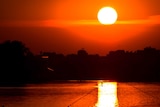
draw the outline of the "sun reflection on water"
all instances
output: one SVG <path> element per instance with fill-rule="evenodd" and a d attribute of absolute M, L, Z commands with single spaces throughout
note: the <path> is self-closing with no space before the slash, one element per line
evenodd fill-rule
<path fill-rule="evenodd" d="M 96 105 L 96 107 L 118 107 L 117 91 L 117 82 L 99 82 L 98 85 L 98 101 Z"/>

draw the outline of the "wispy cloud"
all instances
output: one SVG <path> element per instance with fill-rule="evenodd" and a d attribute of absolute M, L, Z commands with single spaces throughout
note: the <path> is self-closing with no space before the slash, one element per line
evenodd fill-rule
<path fill-rule="evenodd" d="M 101 24 L 100 24 L 98 20 L 40 20 L 38 21 L 5 21 L 1 22 L 1 25 L 0 26 L 25 26 L 23 27 L 30 26 L 46 27 L 61 27 L 70 26 L 74 26 L 89 25 L 89 26 L 92 25 L 103 25 Z M 145 19 L 133 20 L 117 20 L 115 24 L 160 24 L 160 15 L 155 15 L 153 16 L 149 16 L 149 17 Z"/>
<path fill-rule="evenodd" d="M 155 15 L 153 16 L 149 16 L 149 17 L 145 19 L 133 20 L 125 20 L 117 21 L 116 24 L 160 24 L 160 15 Z"/>

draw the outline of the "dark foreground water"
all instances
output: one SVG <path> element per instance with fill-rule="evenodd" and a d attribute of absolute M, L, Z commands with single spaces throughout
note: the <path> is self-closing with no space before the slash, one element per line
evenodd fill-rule
<path fill-rule="evenodd" d="M 0 90 L 0 107 L 3 105 L 6 107 L 160 107 L 160 83 L 127 83 L 123 82 L 121 83 L 117 82 L 93 81 L 89 81 L 85 83 L 71 82 L 65 83 L 43 84 L 29 84 L 24 87 L 1 87 Z"/>

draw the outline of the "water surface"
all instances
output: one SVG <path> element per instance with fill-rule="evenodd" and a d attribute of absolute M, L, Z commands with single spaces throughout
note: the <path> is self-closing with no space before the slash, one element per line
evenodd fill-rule
<path fill-rule="evenodd" d="M 140 83 L 132 82 L 128 83 L 122 82 L 107 82 L 103 81 L 95 82 L 92 81 L 90 82 L 81 83 L 77 82 L 60 83 L 46 84 L 29 84 L 23 87 L 0 87 L 0 106 L 1 107 L 1 105 L 5 105 L 5 107 L 69 107 L 67 106 L 74 107 L 160 107 L 160 83 Z"/>

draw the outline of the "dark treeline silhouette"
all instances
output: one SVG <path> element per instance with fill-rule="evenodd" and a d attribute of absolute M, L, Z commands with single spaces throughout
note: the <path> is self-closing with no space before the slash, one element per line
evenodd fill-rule
<path fill-rule="evenodd" d="M 121 81 L 160 81 L 160 50 L 156 50 L 156 49 L 151 47 L 147 47 L 143 49 L 145 50 L 138 50 L 134 52 L 130 52 L 122 50 L 110 51 L 106 56 L 92 55 L 88 54 L 84 49 L 78 51 L 77 54 L 71 54 L 66 56 L 59 54 L 47 52 L 41 53 L 40 57 L 42 57 L 42 59 L 48 67 L 54 69 L 55 77 L 53 78 L 74 79 L 105 79 Z M 44 57 L 47 56 L 47 58 Z"/>
<path fill-rule="evenodd" d="M 100 56 L 97 54 L 93 55 L 89 54 L 84 49 L 78 50 L 77 54 L 71 54 L 65 55 L 61 54 L 57 54 L 54 52 L 42 52 L 38 55 L 33 55 L 30 51 L 22 42 L 18 41 L 6 41 L 0 44 L 0 84 L 3 85 L 17 85 L 27 83 L 35 83 L 50 82 L 56 80 L 79 80 L 100 79 L 104 79 L 120 81 L 160 81 L 160 50 L 151 47 L 147 47 L 142 50 L 138 50 L 133 52 L 122 50 L 111 51 L 105 56 Z"/>

